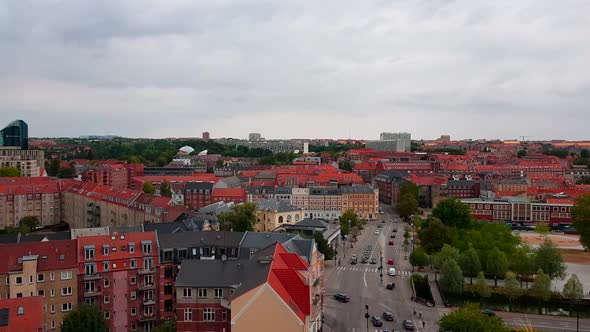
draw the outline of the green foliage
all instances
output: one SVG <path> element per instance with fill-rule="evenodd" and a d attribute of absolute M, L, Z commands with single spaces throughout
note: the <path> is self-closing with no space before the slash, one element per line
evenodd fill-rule
<path fill-rule="evenodd" d="M 569 299 L 578 300 L 582 299 L 584 295 L 584 291 L 583 286 L 576 274 L 572 274 L 570 278 L 564 285 L 562 293 L 564 297 Z"/>
<path fill-rule="evenodd" d="M 529 292 L 534 296 L 545 301 L 547 301 L 551 296 L 551 284 L 550 277 L 544 273 L 540 268 L 536 274 L 535 280 Z"/>
<path fill-rule="evenodd" d="M 328 146 L 311 145 L 309 146 L 309 150 L 310 152 L 321 153 L 329 153 L 333 155 L 342 152 L 363 147 L 363 145 L 359 144 L 349 144 L 333 143 L 329 143 Z"/>
<path fill-rule="evenodd" d="M 219 222 L 220 220 L 222 230 L 229 231 L 239 232 L 250 231 L 254 231 L 254 225 L 256 221 L 256 204 L 252 203 L 245 203 L 232 206 L 231 211 L 219 214 L 218 216 Z"/>
<path fill-rule="evenodd" d="M 175 332 L 177 331 L 176 322 L 173 320 L 168 320 L 164 322 L 159 324 L 152 329 L 151 328 L 151 332 Z"/>
<path fill-rule="evenodd" d="M 417 235 L 420 240 L 420 242 L 425 251 L 430 254 L 440 251 L 445 243 L 450 243 L 452 239 L 451 234 L 451 230 L 447 227 L 437 218 L 429 217 L 422 225 L 418 231 Z"/>
<path fill-rule="evenodd" d="M 585 250 L 590 250 L 590 194 L 586 194 L 577 198 L 571 212 L 572 216 L 572 223 L 575 228 L 580 235 L 580 241 L 582 245 L 587 249 Z"/>
<path fill-rule="evenodd" d="M 147 194 L 154 194 L 156 190 L 154 186 L 151 182 L 146 182 L 148 181 L 144 182 L 142 187 L 142 191 Z"/>
<path fill-rule="evenodd" d="M 56 158 L 57 159 L 52 159 L 48 162 L 46 162 L 46 171 L 49 176 L 57 176 L 59 171 L 60 167 L 61 160 Z"/>
<path fill-rule="evenodd" d="M 500 278 L 504 276 L 508 270 L 509 263 L 507 258 L 505 254 L 496 247 L 494 247 L 488 255 L 486 263 L 486 271 L 494 276 L 495 281 L 495 285 L 497 288 L 497 278 Z"/>
<path fill-rule="evenodd" d="M 331 260 L 335 258 L 336 254 L 333 248 L 329 245 L 328 241 L 324 238 L 322 234 L 318 232 L 317 232 L 315 233 L 314 234 L 314 239 L 317 245 L 318 251 L 325 255 L 324 256 L 325 260 Z"/>
<path fill-rule="evenodd" d="M 1 167 L 0 170 L 0 177 L 18 177 L 21 175 L 19 169 L 14 167 Z"/>
<path fill-rule="evenodd" d="M 413 197 L 417 202 L 419 199 L 419 188 L 414 183 L 410 182 L 405 182 L 400 188 L 400 199 L 402 199 L 405 197 Z"/>
<path fill-rule="evenodd" d="M 520 239 L 512 233 L 511 229 L 503 224 L 499 224 L 483 222 L 473 222 L 471 228 L 465 229 L 459 229 L 453 237 L 452 245 L 462 251 L 469 249 L 470 245 L 474 247 L 478 253 L 481 262 L 487 262 L 486 258 L 492 248 L 496 247 L 508 257 L 512 255 L 520 243 Z"/>
<path fill-rule="evenodd" d="M 26 216 L 22 218 L 21 218 L 19 222 L 19 227 L 18 229 L 21 234 L 29 234 L 33 231 L 38 227 L 40 226 L 40 222 L 36 216 Z"/>
<path fill-rule="evenodd" d="M 160 194 L 161 196 L 170 197 L 172 196 L 172 191 L 170 185 L 167 181 L 163 181 L 160 186 Z"/>
<path fill-rule="evenodd" d="M 439 321 L 439 331 L 460 332 L 471 332 L 475 331 L 498 332 L 508 332 L 510 329 L 505 328 L 501 319 L 497 317 L 491 317 L 481 313 L 479 305 L 475 304 L 467 304 L 465 307 L 445 315 Z"/>
<path fill-rule="evenodd" d="M 338 165 L 339 169 L 344 170 L 350 172 L 354 171 L 353 170 L 353 168 L 354 164 L 350 161 L 348 160 L 344 160 L 338 163 L 340 164 Z"/>
<path fill-rule="evenodd" d="M 442 290 L 449 293 L 454 294 L 460 294 L 463 290 L 463 275 L 462 271 L 460 267 L 454 259 L 451 259 L 444 262 L 442 266 L 441 273 L 442 275 L 440 279 L 439 284 Z"/>
<path fill-rule="evenodd" d="M 417 200 L 413 197 L 409 196 L 404 196 L 406 197 L 402 197 L 397 205 L 397 209 L 399 214 L 401 218 L 407 221 L 409 220 L 411 215 L 415 214 L 418 209 L 419 204 Z"/>
<path fill-rule="evenodd" d="M 521 158 L 527 155 L 527 151 L 525 150 L 519 150 L 517 153 L 517 157 L 520 158 Z"/>
<path fill-rule="evenodd" d="M 432 260 L 433 265 L 436 269 L 441 270 L 443 266 L 446 261 L 453 260 L 456 262 L 460 260 L 460 254 L 458 250 L 448 244 L 444 244 L 441 250 L 437 253 L 433 255 Z"/>
<path fill-rule="evenodd" d="M 484 275 L 483 272 L 480 271 L 477 276 L 476 286 L 477 292 L 481 297 L 487 298 L 491 296 L 490 288 L 488 285 Z"/>
<path fill-rule="evenodd" d="M 104 332 L 108 331 L 107 323 L 102 314 L 96 307 L 85 304 L 81 304 L 67 314 L 64 318 L 61 329 L 62 332 L 77 332 L 81 331 L 96 332 Z"/>
<path fill-rule="evenodd" d="M 561 255 L 557 248 L 550 240 L 546 239 L 542 245 L 538 247 L 535 251 L 535 261 L 536 267 L 542 270 L 546 273 L 550 280 L 557 278 L 561 279 L 565 277 L 566 267 L 564 263 Z"/>
<path fill-rule="evenodd" d="M 586 149 L 582 149 L 580 152 L 580 157 L 585 159 L 589 159 L 590 157 L 590 150 Z"/>
<path fill-rule="evenodd" d="M 462 269 L 465 275 L 470 277 L 470 283 L 473 284 L 473 277 L 480 272 L 482 267 L 477 251 L 470 245 L 470 248 L 461 254 L 459 262 Z"/>
<path fill-rule="evenodd" d="M 60 167 L 58 171 L 57 176 L 60 178 L 71 178 L 75 177 L 75 170 L 71 167 Z"/>
<path fill-rule="evenodd" d="M 409 259 L 410 263 L 412 266 L 416 266 L 423 267 L 428 265 L 430 261 L 430 257 L 422 247 L 418 247 L 411 253 Z"/>
<path fill-rule="evenodd" d="M 433 209 L 432 216 L 437 218 L 441 220 L 444 225 L 456 227 L 460 229 L 470 227 L 472 222 L 468 206 L 462 203 L 458 200 L 454 198 L 449 198 L 442 201 Z"/>
<path fill-rule="evenodd" d="M 535 227 L 535 232 L 539 233 L 540 235 L 544 236 L 550 231 L 550 227 L 547 224 L 543 223 L 538 223 Z"/>
<path fill-rule="evenodd" d="M 536 270 L 535 265 L 535 252 L 528 246 L 524 245 L 517 248 L 513 254 L 509 256 L 510 258 L 510 269 L 520 275 L 521 279 L 523 278 L 527 279 L 534 274 Z"/>
<path fill-rule="evenodd" d="M 294 160 L 297 156 L 297 155 L 293 153 L 281 152 L 280 153 L 272 154 L 263 157 L 258 160 L 259 164 L 264 165 L 288 165 L 292 164 L 293 158 Z"/>
<path fill-rule="evenodd" d="M 505 277 L 504 282 L 504 291 L 511 302 L 513 300 L 521 294 L 521 289 L 520 289 L 518 280 L 516 279 L 516 275 L 512 272 L 508 272 Z"/>
<path fill-rule="evenodd" d="M 346 235 L 350 234 L 351 229 L 350 228 L 358 227 L 360 223 L 358 217 L 354 211 L 354 210 L 350 209 L 350 210 L 345 211 L 339 218 L 341 229 L 341 234 Z"/>
<path fill-rule="evenodd" d="M 564 149 L 548 149 L 543 151 L 543 154 L 547 155 L 551 155 L 556 156 L 561 159 L 564 159 L 569 155 L 568 150 Z"/>

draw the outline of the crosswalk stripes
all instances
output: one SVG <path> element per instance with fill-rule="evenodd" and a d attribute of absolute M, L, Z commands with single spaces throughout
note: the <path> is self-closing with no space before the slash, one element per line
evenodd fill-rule
<path fill-rule="evenodd" d="M 357 267 L 353 267 L 341 266 L 336 268 L 339 271 L 346 271 L 361 272 L 378 273 L 380 269 L 376 268 Z M 411 275 L 411 271 L 396 271 L 398 275 L 403 275 L 401 276 L 407 275 Z M 384 272 L 386 272 L 388 268 L 384 266 Z"/>

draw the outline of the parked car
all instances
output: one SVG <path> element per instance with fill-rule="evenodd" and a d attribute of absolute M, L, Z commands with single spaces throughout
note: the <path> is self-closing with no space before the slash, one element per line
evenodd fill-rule
<path fill-rule="evenodd" d="M 357 257 L 352 257 L 350 261 L 350 264 L 353 265 L 357 264 L 358 260 L 357 262 Z"/>
<path fill-rule="evenodd" d="M 397 236 L 395 234 L 391 234 L 390 237 L 390 238 L 394 238 Z"/>
<path fill-rule="evenodd" d="M 388 265 L 394 265 L 394 260 L 392 259 L 388 259 Z"/>
<path fill-rule="evenodd" d="M 368 263 L 368 259 L 367 258 L 363 258 L 361 261 L 362 264 L 367 264 Z"/>
<path fill-rule="evenodd" d="M 394 268 L 389 268 L 387 273 L 388 273 L 389 276 L 396 276 L 396 269 Z"/>
<path fill-rule="evenodd" d="M 494 311 L 490 309 L 483 309 L 482 311 L 481 309 L 481 313 L 491 317 L 496 316 L 496 315 L 495 311 Z"/>
<path fill-rule="evenodd" d="M 415 330 L 415 326 L 413 322 L 414 321 L 408 320 L 404 320 L 402 326 L 403 324 L 404 329 L 408 331 L 413 331 Z"/>
<path fill-rule="evenodd" d="M 394 245 L 394 241 L 389 241 L 389 243 L 388 244 L 393 246 Z"/>
<path fill-rule="evenodd" d="M 382 316 L 385 321 L 394 321 L 394 318 L 391 312 L 383 312 Z"/>
<path fill-rule="evenodd" d="M 386 289 L 391 290 L 393 290 L 395 287 L 395 283 L 390 283 L 386 285 Z"/>
<path fill-rule="evenodd" d="M 382 225 L 380 224 L 377 225 L 378 228 L 382 228 Z"/>
<path fill-rule="evenodd" d="M 377 262 L 375 258 L 371 258 L 369 262 L 371 264 L 376 264 Z"/>
<path fill-rule="evenodd" d="M 351 298 L 346 295 L 341 293 L 338 294 L 334 295 L 334 299 L 340 302 L 345 303 L 349 302 Z"/>
<path fill-rule="evenodd" d="M 375 230 L 374 234 L 377 235 L 381 234 L 380 233 L 380 231 L 379 230 Z"/>
<path fill-rule="evenodd" d="M 379 327 L 383 326 L 383 323 L 380 318 L 376 316 L 372 316 L 371 318 L 371 322 L 374 327 Z"/>

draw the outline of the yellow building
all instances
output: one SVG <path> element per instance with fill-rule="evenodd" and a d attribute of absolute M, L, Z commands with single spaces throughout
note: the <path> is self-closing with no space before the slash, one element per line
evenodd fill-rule
<path fill-rule="evenodd" d="M 271 199 L 262 199 L 254 202 L 257 207 L 256 216 L 257 214 L 257 221 L 255 225 L 255 230 L 261 232 L 271 231 L 280 226 L 287 224 L 294 224 L 302 220 L 303 220 L 304 213 L 303 209 L 297 207 L 286 201 Z"/>
<path fill-rule="evenodd" d="M 372 220 L 377 219 L 379 208 L 379 193 L 378 189 L 371 188 L 370 186 L 350 186 L 350 187 L 341 187 L 342 197 L 342 212 L 349 210 L 353 210 L 360 219 Z"/>

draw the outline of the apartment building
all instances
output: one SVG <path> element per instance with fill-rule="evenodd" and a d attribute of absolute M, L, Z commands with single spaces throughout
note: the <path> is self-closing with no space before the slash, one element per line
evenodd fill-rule
<path fill-rule="evenodd" d="M 91 182 L 114 187 L 120 189 L 128 188 L 128 172 L 124 164 L 102 164 L 100 165 L 90 165 L 84 168 L 81 172 L 82 181 Z"/>
<path fill-rule="evenodd" d="M 43 326 L 44 331 L 58 330 L 65 315 L 78 304 L 78 283 L 76 245 L 76 240 L 57 240 L 59 241 L 36 242 L 0 245 L 0 251 L 4 252 L 2 262 L 0 266 L 0 298 L 15 298 L 40 296 L 42 302 L 42 312 L 44 317 Z"/>
<path fill-rule="evenodd" d="M 195 210 L 210 205 L 212 202 L 211 197 L 214 183 L 210 182 L 189 182 L 185 184 L 184 197 L 184 205 L 188 207 Z"/>
<path fill-rule="evenodd" d="M 352 186 L 348 187 L 342 187 L 340 188 L 342 195 L 342 211 L 353 210 L 360 219 L 373 220 L 377 218 L 379 211 L 379 190 L 368 186 Z"/>
<path fill-rule="evenodd" d="M 19 177 L 17 178 L 4 178 L 0 179 L 0 228 L 11 227 L 17 226 L 22 217 L 29 216 L 33 216 L 37 217 L 41 225 L 50 225 L 60 223 L 61 217 L 60 182 L 46 178 L 29 178 Z"/>
<path fill-rule="evenodd" d="M 23 150 L 12 147 L 0 147 L 0 167 L 14 167 L 20 170 L 21 176 L 26 177 L 33 177 L 42 175 L 45 160 L 44 155 L 44 151 L 40 150 Z"/>
<path fill-rule="evenodd" d="M 97 305 L 108 322 L 110 331 L 119 332 L 140 329 L 148 330 L 154 327 L 159 318 L 158 301 L 158 290 L 165 288 L 160 284 L 159 273 L 159 255 L 156 232 L 135 232 L 133 233 L 78 237 L 78 260 L 79 286 L 80 292 L 78 301 Z"/>
<path fill-rule="evenodd" d="M 255 230 L 261 232 L 273 231 L 276 228 L 285 224 L 294 224 L 304 219 L 304 213 L 303 209 L 295 206 L 286 201 L 271 199 L 261 199 L 254 202 L 256 205 L 256 213 L 257 221 L 255 225 Z"/>

